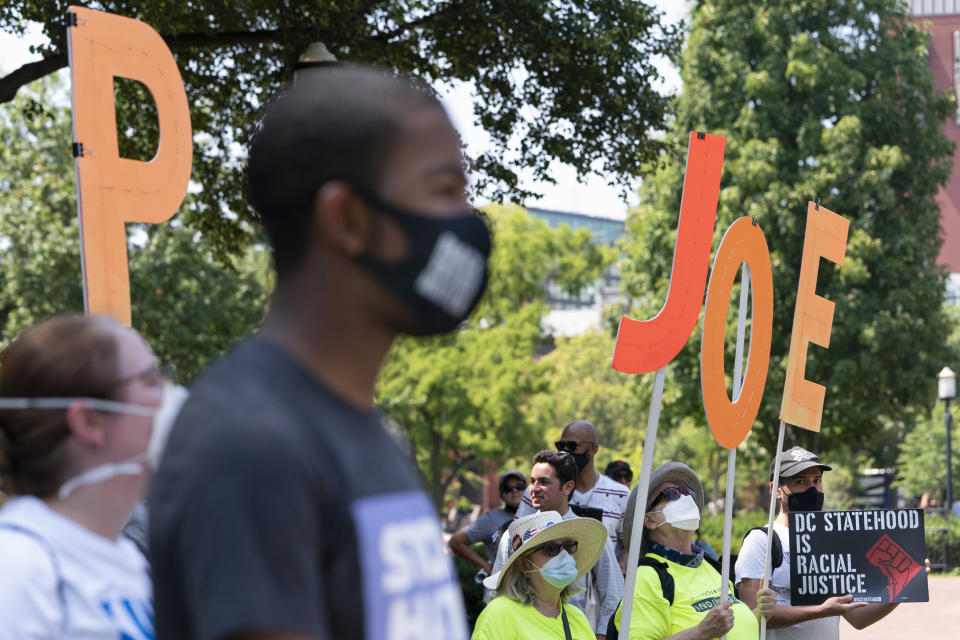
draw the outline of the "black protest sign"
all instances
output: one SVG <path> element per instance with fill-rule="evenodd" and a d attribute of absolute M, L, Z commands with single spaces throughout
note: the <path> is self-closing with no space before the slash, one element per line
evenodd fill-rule
<path fill-rule="evenodd" d="M 789 514 L 791 604 L 797 606 L 820 604 L 830 597 L 851 594 L 854 602 L 925 602 L 929 600 L 924 560 L 926 556 L 923 511 L 918 509 L 821 512 L 797 512 Z"/>

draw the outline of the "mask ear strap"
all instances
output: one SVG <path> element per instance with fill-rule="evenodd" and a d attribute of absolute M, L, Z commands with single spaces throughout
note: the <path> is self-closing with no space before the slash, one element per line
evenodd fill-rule
<path fill-rule="evenodd" d="M 138 475 L 143 472 L 143 464 L 146 460 L 146 454 L 139 454 L 121 462 L 104 464 L 87 470 L 64 483 L 58 491 L 58 498 L 63 501 L 76 489 L 85 485 L 98 483 L 119 475 Z"/>

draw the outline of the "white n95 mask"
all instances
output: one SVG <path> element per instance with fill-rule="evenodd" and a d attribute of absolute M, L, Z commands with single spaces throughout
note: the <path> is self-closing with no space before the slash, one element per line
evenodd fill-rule
<path fill-rule="evenodd" d="M 152 417 L 152 433 L 146 448 L 143 452 L 121 461 L 101 465 L 89 469 L 65 482 L 58 491 L 58 497 L 63 500 L 73 491 L 82 486 L 98 483 L 119 475 L 137 475 L 141 473 L 145 462 L 153 469 L 157 467 L 174 422 L 183 404 L 189 396 L 189 391 L 182 386 L 167 382 L 164 387 L 161 403 L 158 408 L 97 398 L 69 397 L 0 398 L 0 409 L 16 410 L 68 408 L 73 402 L 82 401 L 90 408 L 95 410 Z"/>
<path fill-rule="evenodd" d="M 693 497 L 689 495 L 681 495 L 678 500 L 668 502 L 662 511 L 664 515 L 665 522 L 660 525 L 668 523 L 679 529 L 695 531 L 699 526 L 700 520 L 700 511 Z"/>

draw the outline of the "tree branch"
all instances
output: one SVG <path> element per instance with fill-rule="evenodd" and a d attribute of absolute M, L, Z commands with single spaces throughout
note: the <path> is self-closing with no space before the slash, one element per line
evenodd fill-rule
<path fill-rule="evenodd" d="M 37 61 L 25 64 L 18 69 L 0 79 L 0 105 L 13 99 L 20 87 L 54 72 L 68 64 L 67 54 L 58 54 Z"/>
<path fill-rule="evenodd" d="M 287 30 L 259 30 L 243 32 L 187 33 L 163 37 L 169 48 L 175 50 L 196 47 L 214 47 L 237 45 L 251 45 L 277 41 L 291 32 Z M 11 101 L 21 87 L 67 66 L 68 60 L 66 53 L 59 53 L 33 62 L 27 63 L 0 79 L 0 104 Z M 309 28 L 300 31 L 309 32 Z"/>

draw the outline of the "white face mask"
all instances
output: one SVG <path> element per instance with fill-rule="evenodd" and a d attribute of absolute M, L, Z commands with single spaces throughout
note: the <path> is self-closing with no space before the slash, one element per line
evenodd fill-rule
<path fill-rule="evenodd" d="M 150 441 L 144 451 L 122 461 L 100 465 L 87 470 L 65 482 L 58 491 L 58 497 L 62 500 L 79 487 L 104 481 L 118 475 L 139 475 L 143 470 L 143 463 L 148 463 L 151 469 L 156 469 L 173 424 L 183 404 L 189 396 L 189 391 L 182 386 L 167 382 L 164 387 L 161 404 L 157 407 L 152 407 L 96 398 L 69 397 L 25 398 L 0 398 L 0 409 L 26 410 L 31 409 L 65 409 L 75 402 L 81 401 L 91 409 L 110 412 L 153 417 Z"/>
<path fill-rule="evenodd" d="M 668 523 L 679 529 L 694 531 L 699 527 L 700 519 L 700 511 L 693 497 L 689 495 L 683 495 L 677 500 L 668 502 L 662 511 L 652 511 L 649 513 L 654 513 L 663 512 L 665 521 L 657 526 L 658 527 Z"/>

